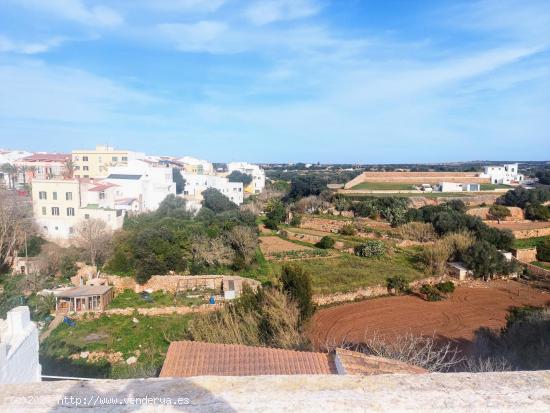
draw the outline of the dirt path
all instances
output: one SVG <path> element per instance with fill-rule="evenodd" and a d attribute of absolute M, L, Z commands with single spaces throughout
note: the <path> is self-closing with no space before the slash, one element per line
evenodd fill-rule
<path fill-rule="evenodd" d="M 514 281 L 493 281 L 485 287 L 458 287 L 449 299 L 438 302 L 428 302 L 415 296 L 388 297 L 341 305 L 320 310 L 314 316 L 309 324 L 307 333 L 317 349 L 326 344 L 340 344 L 344 339 L 356 342 L 361 341 L 365 336 L 377 333 L 383 336 L 401 335 L 410 331 L 414 334 L 434 335 L 468 345 L 473 338 L 475 330 L 481 327 L 498 328 L 504 326 L 508 309 L 513 306 L 532 305 L 550 305 L 550 294 L 529 287 Z"/>
<path fill-rule="evenodd" d="M 64 315 L 56 315 L 55 317 L 48 326 L 47 329 L 42 332 L 39 339 L 40 343 L 42 343 L 51 333 L 63 320 L 64 319 Z"/>

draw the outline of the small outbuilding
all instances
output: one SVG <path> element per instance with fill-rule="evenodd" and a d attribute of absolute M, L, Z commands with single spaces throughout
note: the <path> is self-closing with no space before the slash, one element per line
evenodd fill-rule
<path fill-rule="evenodd" d="M 447 266 L 449 275 L 460 280 L 465 280 L 467 277 L 472 275 L 472 271 L 466 268 L 464 264 L 460 262 L 451 262 L 447 264 Z"/>
<path fill-rule="evenodd" d="M 73 288 L 56 293 L 56 312 L 61 314 L 70 312 L 104 311 L 113 298 L 114 294 L 113 287 L 105 285 L 87 285 Z"/>

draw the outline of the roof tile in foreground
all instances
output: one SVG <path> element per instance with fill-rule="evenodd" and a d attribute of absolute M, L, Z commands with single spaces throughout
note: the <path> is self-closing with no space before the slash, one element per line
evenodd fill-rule
<path fill-rule="evenodd" d="M 222 376 L 277 375 L 312 374 L 337 374 L 336 368 L 332 356 L 325 353 L 308 352 L 241 345 L 217 344 L 186 341 L 180 341 L 171 343 L 159 377 Z"/>

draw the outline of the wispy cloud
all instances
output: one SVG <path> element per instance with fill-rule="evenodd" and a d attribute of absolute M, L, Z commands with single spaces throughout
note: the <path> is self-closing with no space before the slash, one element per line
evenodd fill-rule
<path fill-rule="evenodd" d="M 37 54 L 46 52 L 61 45 L 65 40 L 63 37 L 55 37 L 48 39 L 44 39 L 39 42 L 27 42 L 15 41 L 5 36 L 0 35 L 0 52 L 7 52 L 23 54 Z"/>
<path fill-rule="evenodd" d="M 103 5 L 87 6 L 83 0 L 8 0 L 14 4 L 28 9 L 34 11 L 39 11 L 47 13 L 60 18 L 91 26 L 104 26 L 108 27 L 120 25 L 124 20 L 120 13 L 109 7 Z"/>
<path fill-rule="evenodd" d="M 299 19 L 315 15 L 319 12 L 321 8 L 319 4 L 313 0 L 261 0 L 252 4 L 246 9 L 244 14 L 247 19 L 256 25 L 263 25 L 279 21 Z"/>

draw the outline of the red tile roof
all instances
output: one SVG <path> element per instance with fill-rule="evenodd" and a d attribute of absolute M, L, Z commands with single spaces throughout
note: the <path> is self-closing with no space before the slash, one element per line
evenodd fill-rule
<path fill-rule="evenodd" d="M 102 183 L 88 190 L 91 191 L 96 191 L 100 192 L 112 187 L 115 187 L 120 186 L 112 183 L 107 183 Z"/>
<path fill-rule="evenodd" d="M 226 376 L 273 375 L 314 374 L 336 374 L 336 369 L 332 357 L 326 353 L 307 352 L 261 347 L 256 347 L 241 345 L 217 344 L 187 341 L 171 342 L 161 373 L 159 377 L 184 377 L 205 375 Z"/>
<path fill-rule="evenodd" d="M 65 162 L 71 158 L 71 154 L 49 153 L 37 153 L 23 158 L 19 161 L 30 162 Z"/>

